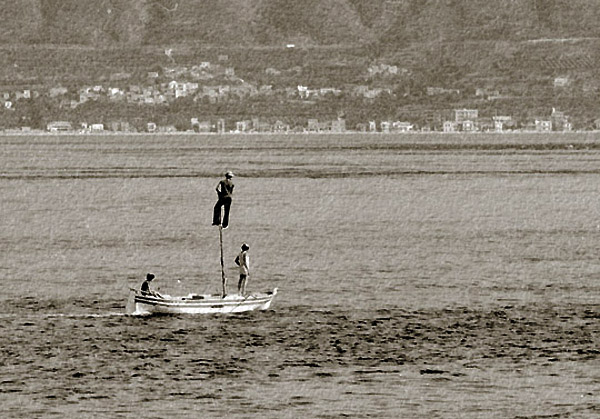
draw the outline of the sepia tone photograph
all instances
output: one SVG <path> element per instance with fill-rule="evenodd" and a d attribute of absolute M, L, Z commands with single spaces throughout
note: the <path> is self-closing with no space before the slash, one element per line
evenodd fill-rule
<path fill-rule="evenodd" d="M 523 419 L 600 417 L 600 1 L 589 0 L 0 0 L 0 417 L 10 419 L 51 418 L 316 418 L 475 418 Z"/>

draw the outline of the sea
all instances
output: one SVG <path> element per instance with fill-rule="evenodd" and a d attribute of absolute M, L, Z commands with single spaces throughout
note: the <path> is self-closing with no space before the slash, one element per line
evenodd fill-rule
<path fill-rule="evenodd" d="M 600 418 L 600 133 L 538 134 L 354 134 L 234 135 L 17 135 L 0 137 L 0 418 Z M 230 227 L 222 233 L 225 269 L 232 292 L 238 285 L 234 260 L 243 242 L 248 243 L 251 268 L 248 291 L 280 290 L 269 310 L 225 315 L 127 315 L 125 308 L 131 288 L 138 288 L 149 271 L 156 275 L 153 287 L 168 295 L 221 292 L 219 232 L 211 223 L 217 184 L 227 169 L 236 173 Z"/>

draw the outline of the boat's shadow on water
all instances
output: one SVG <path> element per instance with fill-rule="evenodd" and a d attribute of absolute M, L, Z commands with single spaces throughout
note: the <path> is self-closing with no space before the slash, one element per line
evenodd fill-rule
<path fill-rule="evenodd" d="M 128 318 L 134 318 L 152 320 L 166 320 L 171 319 L 197 321 L 207 320 L 228 319 L 237 320 L 266 318 L 267 320 L 269 315 L 276 315 L 277 311 L 276 309 L 269 309 L 267 310 L 260 310 L 235 313 L 215 313 L 197 314 L 175 313 L 129 313 L 123 312 L 122 315 Z"/>

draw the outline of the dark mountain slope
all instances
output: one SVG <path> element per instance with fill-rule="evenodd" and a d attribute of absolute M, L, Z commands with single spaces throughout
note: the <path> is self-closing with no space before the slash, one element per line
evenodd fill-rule
<path fill-rule="evenodd" d="M 514 41 L 541 38 L 599 37 L 600 33 L 600 2 L 595 0 L 303 0 L 62 0 L 0 0 L 0 44 L 42 43 L 47 44 L 99 46 L 121 46 L 193 44 L 263 46 L 292 42 L 307 45 L 371 44 L 376 42 L 400 46 L 417 42 L 498 40 Z"/>

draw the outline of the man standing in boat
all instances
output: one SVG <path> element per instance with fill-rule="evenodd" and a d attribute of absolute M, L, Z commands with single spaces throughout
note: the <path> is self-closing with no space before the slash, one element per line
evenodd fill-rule
<path fill-rule="evenodd" d="M 235 262 L 239 266 L 240 274 L 238 285 L 238 293 L 243 296 L 245 295 L 247 280 L 249 273 L 249 257 L 248 253 L 249 247 L 245 242 L 241 247 L 241 253 L 236 257 Z"/>
<path fill-rule="evenodd" d="M 222 225 L 222 229 L 228 228 L 230 207 L 232 202 L 232 198 L 234 186 L 232 179 L 235 175 L 229 170 L 225 175 L 225 179 L 220 181 L 216 188 L 216 191 L 218 195 L 218 200 L 214 208 L 212 224 L 217 226 Z M 223 220 L 221 224 L 221 208 L 224 208 Z"/>

